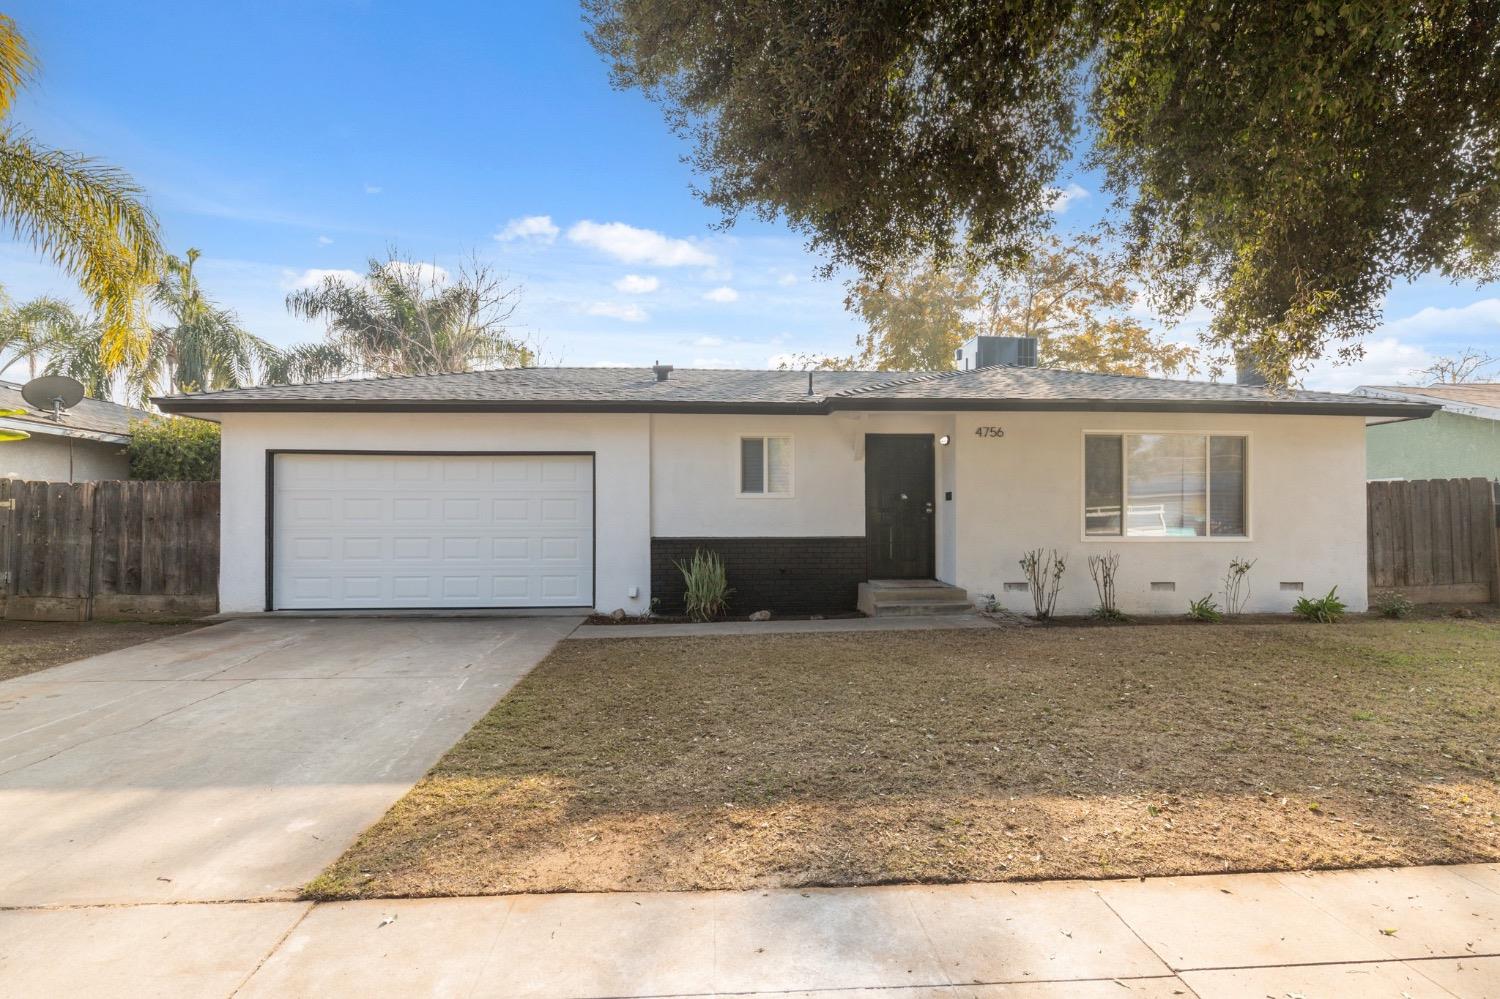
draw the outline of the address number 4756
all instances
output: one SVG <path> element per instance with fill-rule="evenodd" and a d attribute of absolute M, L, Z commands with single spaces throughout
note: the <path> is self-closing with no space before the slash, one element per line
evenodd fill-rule
<path fill-rule="evenodd" d="M 995 426 L 977 426 L 974 431 L 974 436 L 985 438 L 1001 438 L 1005 437 L 1005 431 L 1003 427 Z"/>

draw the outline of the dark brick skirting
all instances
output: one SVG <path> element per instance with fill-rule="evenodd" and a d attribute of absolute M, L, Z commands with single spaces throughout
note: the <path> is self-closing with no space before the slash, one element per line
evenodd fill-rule
<path fill-rule="evenodd" d="M 866 580 L 866 538 L 860 537 L 801 537 L 653 538 L 651 545 L 651 573 L 652 597 L 660 599 L 657 610 L 672 615 L 683 611 L 684 580 L 675 562 L 689 562 L 698 548 L 716 552 L 725 562 L 729 584 L 735 591 L 731 598 L 731 614 L 747 614 L 759 610 L 797 614 L 836 613 L 855 610 L 858 584 Z"/>

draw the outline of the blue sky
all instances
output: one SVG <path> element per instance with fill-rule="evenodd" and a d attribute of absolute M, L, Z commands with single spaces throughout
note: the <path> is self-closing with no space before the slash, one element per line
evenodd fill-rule
<path fill-rule="evenodd" d="M 471 253 L 491 262 L 524 290 L 515 320 L 553 362 L 762 367 L 788 352 L 849 353 L 859 324 L 843 309 L 844 285 L 814 277 L 819 261 L 784 227 L 747 218 L 726 233 L 715 228 L 719 216 L 693 198 L 682 146 L 643 97 L 610 89 L 604 64 L 587 45 L 578 8 L 570 2 L 408 4 L 330 0 L 244 4 L 23 0 L 8 7 L 44 63 L 12 119 L 48 144 L 92 154 L 127 169 L 147 190 L 171 249 L 201 248 L 200 278 L 211 295 L 237 311 L 249 328 L 279 344 L 317 338 L 322 329 L 286 315 L 286 292 L 323 271 L 357 270 L 391 246 L 450 271 Z M 1500 293 L 1492 288 L 1453 287 L 1433 277 L 1394 290 L 1386 305 L 1387 325 L 1369 341 L 1367 361 L 1353 369 L 1320 366 L 1306 382 L 1334 388 L 1406 378 L 1432 356 L 1474 345 L 1500 354 Z M 14 299 L 46 292 L 77 298 L 69 281 L 22 246 L 0 244 L 0 282 Z M 1074 195 L 1057 217 L 1063 229 L 1092 223 L 1104 208 L 1094 177 L 1066 178 Z M 1172 334 L 1190 340 L 1202 316 L 1191 318 Z"/>

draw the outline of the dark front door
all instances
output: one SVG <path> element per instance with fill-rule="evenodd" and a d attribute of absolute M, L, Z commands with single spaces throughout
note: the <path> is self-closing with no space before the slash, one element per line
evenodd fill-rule
<path fill-rule="evenodd" d="M 865 445 L 867 570 L 870 579 L 926 579 L 934 577 L 934 527 L 935 487 L 933 438 L 929 435 L 900 435 L 866 434 Z"/>

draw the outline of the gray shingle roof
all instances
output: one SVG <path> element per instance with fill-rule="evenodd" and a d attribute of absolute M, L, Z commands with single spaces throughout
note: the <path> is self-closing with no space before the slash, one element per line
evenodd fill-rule
<path fill-rule="evenodd" d="M 1189 381 L 1107 375 L 1038 368 L 999 366 L 963 372 L 820 371 L 808 372 L 758 370 L 678 369 L 659 382 L 650 368 L 530 368 L 402 377 L 354 379 L 301 385 L 270 386 L 166 397 L 155 401 L 167 412 L 225 412 L 241 410 L 429 410 L 821 412 L 870 409 L 1177 409 L 1261 412 L 1331 412 L 1348 414 L 1426 416 L 1433 407 L 1335 393 L 1315 392 L 1271 393 L 1262 388 Z"/>
<path fill-rule="evenodd" d="M 22 384 L 0 380 L 0 410 L 25 409 L 27 415 L 8 418 L 16 421 L 39 425 L 39 431 L 53 430 L 78 431 L 87 434 L 128 435 L 130 422 L 155 415 L 148 411 L 91 398 L 85 398 L 76 406 L 64 412 L 62 422 L 54 422 L 49 413 L 38 412 L 25 401 L 21 393 Z"/>

